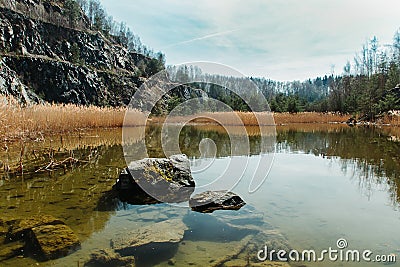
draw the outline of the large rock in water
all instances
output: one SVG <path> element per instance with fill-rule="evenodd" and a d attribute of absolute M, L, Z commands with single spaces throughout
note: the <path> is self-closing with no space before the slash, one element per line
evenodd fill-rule
<path fill-rule="evenodd" d="M 164 244 L 169 245 L 178 244 L 183 238 L 185 230 L 189 228 L 180 220 L 174 219 L 176 220 L 168 220 L 164 221 L 140 228 L 128 233 L 124 233 L 118 236 L 110 242 L 113 248 L 113 249 L 122 255 L 128 255 L 135 254 L 135 252 L 142 247 L 147 248 L 145 247 L 151 246 L 152 250 Z"/>
<path fill-rule="evenodd" d="M 64 225 L 45 225 L 37 227 L 31 229 L 30 236 L 32 240 L 32 244 L 39 249 L 39 253 L 38 258 L 45 260 L 56 259 L 61 257 L 66 256 L 72 252 L 80 248 L 80 242 L 78 238 L 74 233 L 68 226 Z"/>
<path fill-rule="evenodd" d="M 190 163 L 186 155 L 174 155 L 168 158 L 144 158 L 146 159 L 131 162 L 126 170 L 120 176 L 117 182 L 116 187 L 126 201 L 134 204 L 138 202 L 138 196 L 144 198 L 150 196 L 149 203 L 163 202 L 174 203 L 184 202 L 188 200 L 190 196 L 194 191 L 195 187 L 195 183 L 190 170 Z"/>
<path fill-rule="evenodd" d="M 52 225 L 65 224 L 64 222 L 50 215 L 40 215 L 38 216 L 34 216 L 20 220 L 16 220 L 16 221 L 12 226 L 8 234 L 7 235 L 7 241 L 15 241 L 19 240 L 24 239 L 31 229 L 37 227 L 45 225 Z"/>
<path fill-rule="evenodd" d="M 49 215 L 39 215 L 21 219 L 17 218 L 0 219 L 0 239 L 5 243 L 0 245 L 0 260 L 2 260 L 22 255 L 27 255 L 43 261 L 46 260 L 54 259 L 65 256 L 73 252 L 80 247 L 80 241 L 73 231 L 61 220 Z"/>
<path fill-rule="evenodd" d="M 192 197 L 189 201 L 189 205 L 193 211 L 196 211 L 204 213 L 211 213 L 217 210 L 238 210 L 246 204 L 241 197 L 232 192 L 225 191 L 224 189 L 220 191 L 207 191 L 196 195 Z"/>

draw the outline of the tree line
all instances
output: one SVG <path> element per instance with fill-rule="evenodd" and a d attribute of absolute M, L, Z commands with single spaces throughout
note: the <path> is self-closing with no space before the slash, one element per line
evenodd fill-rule
<path fill-rule="evenodd" d="M 363 117 L 368 120 L 373 120 L 378 115 L 393 110 L 400 110 L 400 31 L 399 29 L 394 35 L 392 44 L 388 45 L 380 45 L 377 37 L 373 37 L 364 44 L 360 52 L 355 55 L 352 64 L 349 60 L 343 68 L 343 72 L 339 75 L 331 75 L 301 82 L 297 81 L 281 84 L 260 79 L 254 79 L 261 89 L 267 95 L 272 110 L 293 112 L 302 111 L 313 111 L 324 112 L 328 111 L 353 114 Z"/>
<path fill-rule="evenodd" d="M 370 120 L 374 119 L 377 115 L 393 110 L 400 110 L 400 30 L 395 33 L 392 45 L 379 45 L 378 39 L 374 37 L 366 42 L 359 53 L 355 55 L 352 63 L 348 61 L 340 75 L 333 74 L 301 81 L 282 82 L 264 78 L 251 77 L 250 80 L 255 83 L 268 102 L 271 110 L 277 112 L 297 112 L 306 111 L 347 113 L 360 116 Z M 246 94 L 246 87 L 237 85 L 248 79 L 214 75 L 213 79 L 221 86 L 201 84 L 191 85 L 203 90 L 211 97 L 222 101 L 235 110 L 248 111 L 250 107 L 240 100 L 237 93 Z M 194 80 L 203 74 L 200 68 L 192 66 L 184 66 L 178 67 L 170 66 L 167 68 L 171 79 L 181 82 Z M 267 107 L 263 97 L 255 94 L 249 96 L 252 106 L 264 111 Z M 236 93 L 226 89 L 227 88 L 236 88 Z M 173 104 L 177 103 L 175 98 Z"/>

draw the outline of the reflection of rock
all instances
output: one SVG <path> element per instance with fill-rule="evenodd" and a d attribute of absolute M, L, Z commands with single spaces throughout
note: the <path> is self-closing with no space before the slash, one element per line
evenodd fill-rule
<path fill-rule="evenodd" d="M 183 238 L 184 233 L 187 228 L 185 224 L 180 220 L 168 220 L 157 223 L 143 227 L 128 233 L 123 233 L 119 236 L 111 241 L 112 246 L 116 251 L 121 253 L 122 255 L 126 255 L 129 251 L 134 253 L 135 249 L 148 245 L 163 244 L 163 243 L 174 244 L 179 243 Z"/>
<path fill-rule="evenodd" d="M 36 227 L 31 229 L 30 240 L 31 244 L 39 249 L 39 258 L 46 260 L 54 259 L 66 256 L 72 252 L 80 248 L 80 242 L 78 238 L 74 233 L 69 227 L 65 225 L 60 224 L 58 225 L 45 225 Z"/>
<path fill-rule="evenodd" d="M 224 220 L 220 220 L 217 215 L 216 217 L 212 214 L 205 214 L 201 213 L 191 212 L 184 216 L 183 220 L 185 224 L 189 227 L 190 231 L 185 234 L 185 240 L 198 241 L 223 242 L 228 242 L 241 240 L 247 236 L 258 232 L 259 231 L 254 229 L 243 227 L 237 227 L 228 223 Z"/>
<path fill-rule="evenodd" d="M 135 221 L 150 222 L 159 222 L 167 220 L 171 218 L 175 218 L 182 217 L 185 213 L 186 209 L 175 207 L 170 206 L 166 207 L 167 204 L 161 204 L 159 205 L 150 205 L 141 207 L 137 209 L 136 208 L 136 212 Z"/>
<path fill-rule="evenodd" d="M 217 212 L 215 214 L 219 221 L 222 221 L 231 226 L 242 229 L 250 229 L 260 231 L 267 229 L 273 229 L 273 227 L 264 221 L 264 213 L 257 211 L 253 206 L 247 205 L 237 211 L 228 213 L 224 212 Z"/>
<path fill-rule="evenodd" d="M 204 213 L 211 213 L 217 210 L 238 210 L 246 204 L 239 196 L 234 193 L 221 190 L 223 191 L 208 191 L 198 194 L 194 196 L 189 200 L 189 204 L 192 210 Z"/>
<path fill-rule="evenodd" d="M 357 121 L 354 117 L 350 117 L 346 122 L 349 126 L 352 126 L 356 124 L 357 122 Z"/>
<path fill-rule="evenodd" d="M 146 159 L 131 162 L 125 172 L 121 174 L 115 187 L 126 202 L 136 204 L 136 202 L 146 200 L 151 204 L 159 201 L 164 202 L 175 203 L 187 201 L 194 190 L 195 183 L 190 170 L 190 163 L 188 159 L 185 155 L 174 155 L 167 159 L 163 158 L 144 158 Z"/>
<path fill-rule="evenodd" d="M 83 265 L 86 267 L 100 267 L 98 266 L 107 267 L 121 266 L 134 267 L 135 265 L 135 260 L 133 256 L 122 257 L 117 253 L 109 249 L 102 249 L 100 250 L 90 254 L 91 259 Z"/>
<path fill-rule="evenodd" d="M 238 211 L 217 211 L 212 214 L 208 214 L 191 212 L 184 216 L 184 221 L 190 230 L 185 235 L 185 240 L 189 245 L 191 241 L 195 244 L 199 241 L 212 244 L 217 243 L 237 244 L 232 247 L 231 245 L 227 252 L 223 253 L 216 257 L 206 257 L 202 254 L 213 254 L 213 245 L 208 248 L 204 245 L 204 251 L 195 252 L 191 254 L 194 258 L 200 257 L 204 262 L 208 262 L 207 266 L 290 266 L 285 263 L 277 263 L 268 261 L 260 262 L 257 258 L 257 252 L 262 249 L 267 245 L 269 251 L 274 250 L 278 251 L 282 249 L 289 252 L 290 248 L 287 238 L 269 224 L 264 221 L 263 214 L 259 212 L 252 206 L 247 205 Z M 185 248 L 181 246 L 184 251 L 191 251 L 194 249 Z"/>

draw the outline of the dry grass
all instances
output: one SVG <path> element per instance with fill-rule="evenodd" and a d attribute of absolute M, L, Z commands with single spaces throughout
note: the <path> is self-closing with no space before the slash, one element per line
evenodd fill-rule
<path fill-rule="evenodd" d="M 334 113 L 324 113 L 306 112 L 294 114 L 286 113 L 271 113 L 265 112 L 261 113 L 241 112 L 229 112 L 227 113 L 221 112 L 209 113 L 199 114 L 195 116 L 177 117 L 169 117 L 168 121 L 172 123 L 181 123 L 190 120 L 191 123 L 198 124 L 216 123 L 217 122 L 222 125 L 238 125 L 242 123 L 247 126 L 268 125 L 280 125 L 298 123 L 339 123 L 346 122 L 350 115 L 341 115 Z M 163 123 L 166 118 L 158 118 L 152 118 L 152 122 Z M 238 117 L 242 122 L 238 123 Z"/>
<path fill-rule="evenodd" d="M 171 123 L 180 123 L 189 122 L 192 124 L 218 124 L 226 126 L 239 125 L 253 126 L 264 125 L 274 125 L 272 113 L 264 112 L 255 113 L 247 112 L 216 112 L 212 113 L 211 112 L 207 113 L 203 113 L 192 115 L 184 116 L 156 117 L 151 119 L 152 122 L 157 123 L 162 123 L 166 122 Z"/>
<path fill-rule="evenodd" d="M 89 107 L 72 105 L 52 104 L 35 105 L 23 107 L 17 103 L 13 98 L 0 97 L 0 140 L 14 140 L 30 138 L 40 138 L 47 135 L 61 134 L 65 133 L 78 132 L 89 129 L 122 127 L 124 123 L 124 119 L 126 112 L 126 108 L 103 108 L 92 106 Z M 153 123 L 162 123 L 166 120 L 171 123 L 180 123 L 189 122 L 192 124 L 219 124 L 225 126 L 243 125 L 248 126 L 280 125 L 306 123 L 341 123 L 346 121 L 351 116 L 332 113 L 323 113 L 307 112 L 294 114 L 286 113 L 271 113 L 265 112 L 261 113 L 241 112 L 218 112 L 214 113 L 209 113 L 197 114 L 192 116 L 172 117 L 154 117 L 149 121 Z M 145 115 L 137 111 L 129 111 L 125 125 L 134 126 L 142 126 L 146 124 Z M 380 123 L 396 126 L 400 126 L 400 116 L 387 116 L 382 118 Z"/>
<path fill-rule="evenodd" d="M 103 108 L 92 106 L 83 106 L 55 104 L 32 105 L 32 106 L 23 107 L 11 98 L 0 97 L 0 130 L 0 138 L 8 140 L 31 138 L 39 138 L 44 135 L 62 133 L 75 132 L 84 129 L 122 127 L 126 110 L 125 108 Z M 135 122 L 141 123 L 144 119 L 144 115 L 139 112 L 131 112 L 129 118 L 130 118 L 129 125 L 136 125 Z"/>
<path fill-rule="evenodd" d="M 307 112 L 303 112 L 301 113 L 292 114 L 290 113 L 274 113 L 274 119 L 276 124 L 279 125 L 298 123 L 339 123 L 346 122 L 351 115 L 342 115 L 335 113 L 327 113 Z"/>
<path fill-rule="evenodd" d="M 381 118 L 379 122 L 383 124 L 394 126 L 400 126 L 400 114 L 397 114 L 393 115 L 386 115 Z"/>

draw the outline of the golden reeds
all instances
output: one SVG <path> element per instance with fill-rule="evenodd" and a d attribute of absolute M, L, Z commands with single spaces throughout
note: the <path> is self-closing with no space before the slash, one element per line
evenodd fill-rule
<path fill-rule="evenodd" d="M 19 105 L 17 101 L 9 97 L 0 97 L 0 138 L 5 139 L 38 138 L 44 135 L 79 131 L 83 129 L 96 128 L 105 128 L 122 127 L 126 110 L 125 108 L 96 107 L 97 106 L 78 106 L 70 104 L 47 104 L 24 106 Z M 139 124 L 143 124 L 144 116 L 141 112 L 130 112 L 130 125 L 135 125 L 135 120 Z"/>
<path fill-rule="evenodd" d="M 350 115 L 342 115 L 334 113 L 327 113 L 305 112 L 293 114 L 289 113 L 270 113 L 266 112 L 262 113 L 242 112 L 217 112 L 215 113 L 211 113 L 197 114 L 190 122 L 196 124 L 218 123 L 222 125 L 238 125 L 238 117 L 244 123 L 242 124 L 247 126 L 266 125 L 274 125 L 272 124 L 280 125 L 296 123 L 339 123 L 346 122 Z M 190 119 L 191 116 L 182 117 L 176 116 L 178 117 L 168 117 L 168 121 L 172 123 L 181 123 Z M 152 118 L 152 122 L 163 123 L 167 118 Z M 262 121 L 259 121 L 260 117 Z"/>
<path fill-rule="evenodd" d="M 400 114 L 391 114 L 393 115 L 386 114 L 380 119 L 380 123 L 382 124 L 394 126 L 400 126 Z"/>
<path fill-rule="evenodd" d="M 349 119 L 350 115 L 340 115 L 342 114 L 327 112 L 329 113 L 306 112 L 299 113 L 294 113 L 296 114 L 288 113 L 274 113 L 274 119 L 276 124 L 279 125 L 298 123 L 340 123 L 345 122 Z"/>
<path fill-rule="evenodd" d="M 118 108 L 87 106 L 78 106 L 70 104 L 46 104 L 25 106 L 21 106 L 17 101 L 10 97 L 0 96 L 0 140 L 13 140 L 29 138 L 40 138 L 46 135 L 51 135 L 63 133 L 78 132 L 89 129 L 123 127 L 126 113 L 126 108 Z M 214 113 L 205 113 L 192 116 L 170 117 L 154 117 L 147 122 L 154 123 L 163 123 L 166 119 L 172 123 L 180 123 L 189 121 L 193 124 L 220 124 L 225 126 L 242 124 L 247 126 L 268 125 L 281 125 L 299 123 L 344 123 L 351 115 L 343 115 L 335 113 L 327 113 L 305 112 L 293 114 L 287 113 L 270 113 L 266 112 L 262 113 L 242 112 L 216 112 Z M 144 114 L 138 111 L 129 111 L 128 115 L 125 120 L 125 125 L 134 126 L 142 126 L 146 124 L 146 118 Z M 382 118 L 380 123 L 400 126 L 400 116 L 387 116 Z"/>

